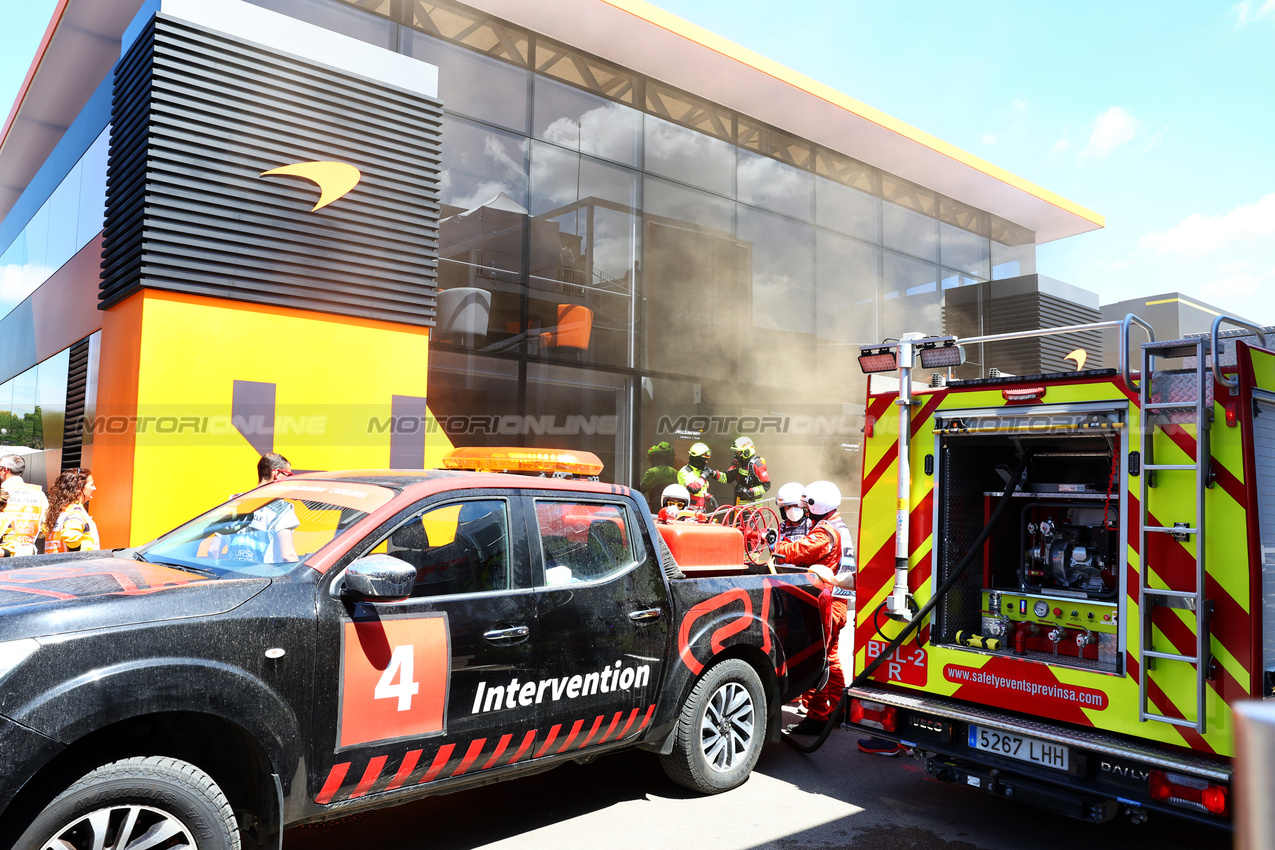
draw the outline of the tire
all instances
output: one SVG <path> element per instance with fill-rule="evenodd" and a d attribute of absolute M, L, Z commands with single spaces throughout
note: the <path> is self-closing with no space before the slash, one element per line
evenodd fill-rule
<path fill-rule="evenodd" d="M 694 686 L 683 705 L 679 718 L 672 753 L 660 756 L 661 766 L 668 777 L 677 784 L 704 794 L 715 794 L 735 788 L 748 778 L 760 755 L 766 731 L 767 717 L 765 693 L 758 675 L 750 665 L 740 659 L 728 659 L 710 668 Z"/>
<path fill-rule="evenodd" d="M 16 850 L 84 850 L 103 846 L 116 850 L 128 850 L 141 846 L 161 848 L 165 850 L 241 850 L 240 833 L 227 798 L 208 775 L 190 763 L 164 757 L 127 758 L 97 768 L 70 786 L 42 811 L 15 845 Z"/>

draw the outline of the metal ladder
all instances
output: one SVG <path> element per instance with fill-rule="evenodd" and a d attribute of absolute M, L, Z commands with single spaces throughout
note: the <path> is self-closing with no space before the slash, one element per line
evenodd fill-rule
<path fill-rule="evenodd" d="M 1209 631 L 1210 602 L 1205 598 L 1205 490 L 1211 486 L 1210 428 L 1213 417 L 1213 381 L 1205 366 L 1212 349 L 1209 336 L 1181 341 L 1150 342 L 1142 346 L 1141 374 L 1138 387 L 1141 412 L 1140 446 L 1142 462 L 1139 513 L 1139 617 L 1140 621 L 1139 672 L 1140 721 L 1157 721 L 1194 729 L 1202 735 L 1206 727 L 1205 695 L 1212 664 Z M 1148 534 L 1169 534 L 1180 540 L 1194 537 L 1195 547 L 1194 589 L 1182 590 L 1157 589 L 1149 586 Z M 1150 668 L 1157 662 L 1190 664 L 1195 672 L 1196 708 L 1195 719 L 1171 717 L 1154 709 L 1149 700 Z M 1195 523 L 1175 522 L 1160 509 L 1160 521 L 1173 523 L 1168 526 L 1148 526 L 1150 490 L 1156 486 L 1155 478 L 1163 473 L 1180 474 L 1195 473 Z M 1153 649 L 1152 613 L 1157 606 L 1193 612 L 1195 619 L 1195 653 L 1187 655 Z M 1195 463 L 1163 464 L 1153 462 L 1153 437 L 1164 424 L 1196 426 Z M 1195 357 L 1195 373 L 1162 373 L 1161 387 L 1156 387 L 1155 358 Z"/>

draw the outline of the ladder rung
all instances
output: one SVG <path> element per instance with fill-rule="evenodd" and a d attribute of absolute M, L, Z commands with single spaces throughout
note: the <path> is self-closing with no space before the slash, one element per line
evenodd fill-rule
<path fill-rule="evenodd" d="M 1143 464 L 1143 470 L 1165 470 L 1198 471 L 1198 464 Z"/>
<path fill-rule="evenodd" d="M 1150 531 L 1174 534 L 1194 535 L 1198 532 L 1195 528 L 1183 527 L 1163 527 L 1143 526 L 1143 531 Z"/>
<path fill-rule="evenodd" d="M 1194 656 L 1186 656 L 1173 653 L 1168 653 L 1151 650 L 1144 650 L 1141 654 L 1145 657 L 1155 658 L 1197 664 L 1199 660 Z"/>
<path fill-rule="evenodd" d="M 1143 720 L 1153 720 L 1179 726 L 1197 728 L 1197 723 L 1193 721 L 1150 712 L 1143 712 Z"/>
<path fill-rule="evenodd" d="M 1163 589 L 1159 589 L 1147 587 L 1142 587 L 1143 593 L 1147 595 L 1156 595 L 1181 598 L 1198 598 L 1197 592 L 1191 591 L 1182 591 Z"/>
<path fill-rule="evenodd" d="M 1198 408 L 1198 402 L 1191 402 L 1167 403 L 1155 403 L 1147 404 L 1143 409 L 1148 411 L 1171 410 L 1192 410 Z"/>

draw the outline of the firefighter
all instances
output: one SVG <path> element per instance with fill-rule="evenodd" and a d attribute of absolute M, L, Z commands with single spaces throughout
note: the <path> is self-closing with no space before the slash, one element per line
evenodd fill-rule
<path fill-rule="evenodd" d="M 735 501 L 737 505 L 751 503 L 761 499 L 771 486 L 769 475 L 764 458 L 760 457 L 752 440 L 745 436 L 739 436 L 731 446 L 734 462 L 725 472 L 726 482 L 735 482 Z"/>
<path fill-rule="evenodd" d="M 696 510 L 711 511 L 717 504 L 709 492 L 709 481 L 715 481 L 726 484 L 726 474 L 713 469 L 708 463 L 711 458 L 711 450 L 704 442 L 697 442 L 690 447 L 687 465 L 680 469 L 677 477 L 678 483 L 686 488 L 690 496 L 690 506 Z"/>
<path fill-rule="evenodd" d="M 776 505 L 779 516 L 779 525 L 775 536 L 776 542 L 797 540 L 809 533 L 811 525 L 807 509 L 802 501 L 802 496 L 805 490 L 804 485 L 798 482 L 789 482 L 778 489 L 776 496 Z M 776 556 L 775 561 L 783 564 L 783 559 Z"/>
<path fill-rule="evenodd" d="M 657 521 L 668 523 L 679 520 L 692 520 L 705 521 L 704 515 L 690 508 L 690 495 L 685 487 L 676 483 L 668 485 L 663 491 L 661 498 L 661 506 L 657 516 Z"/>
<path fill-rule="evenodd" d="M 673 449 L 668 441 L 661 441 L 651 446 L 646 453 L 651 467 L 644 473 L 638 488 L 645 496 L 653 513 L 662 506 L 657 502 L 667 485 L 677 482 L 678 470 L 672 466 L 673 458 Z"/>
<path fill-rule="evenodd" d="M 790 564 L 806 567 L 828 586 L 820 594 L 820 606 L 828 636 L 827 652 L 829 672 L 824 688 L 805 693 L 801 701 L 808 716 L 788 731 L 797 734 L 816 734 L 824 728 L 841 698 L 845 683 L 838 652 L 839 636 L 848 619 L 848 602 L 853 596 L 855 561 L 851 533 L 838 512 L 841 501 L 840 489 L 830 481 L 817 481 L 806 486 L 801 501 L 808 513 L 811 526 L 809 533 L 798 539 L 777 542 L 774 554 Z"/>

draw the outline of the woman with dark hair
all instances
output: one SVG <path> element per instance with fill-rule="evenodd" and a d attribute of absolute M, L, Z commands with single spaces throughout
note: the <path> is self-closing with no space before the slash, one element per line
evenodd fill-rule
<path fill-rule="evenodd" d="M 77 467 L 62 472 L 49 491 L 49 507 L 45 517 L 44 529 L 46 537 L 45 554 L 51 554 L 78 551 L 95 551 L 101 547 L 97 528 L 85 506 L 96 490 L 92 474 L 88 469 Z"/>

